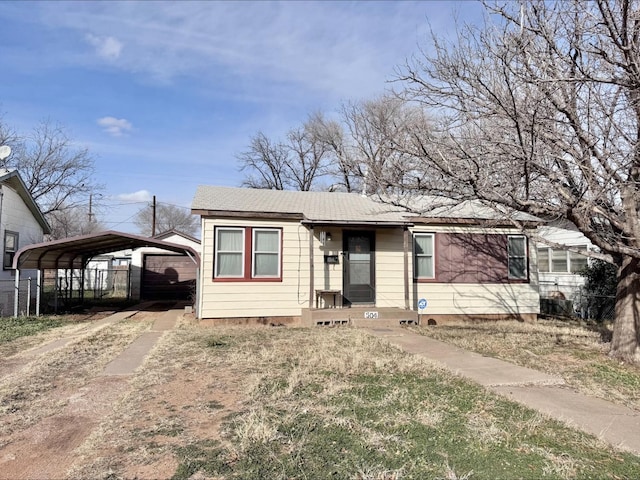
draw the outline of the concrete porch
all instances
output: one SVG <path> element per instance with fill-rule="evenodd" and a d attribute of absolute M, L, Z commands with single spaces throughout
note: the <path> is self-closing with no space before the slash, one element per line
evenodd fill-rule
<path fill-rule="evenodd" d="M 344 326 L 348 325 L 362 327 L 396 326 L 410 324 L 418 324 L 418 312 L 392 307 L 358 306 L 352 306 L 343 308 L 303 309 L 301 313 L 301 322 L 303 326 Z"/>

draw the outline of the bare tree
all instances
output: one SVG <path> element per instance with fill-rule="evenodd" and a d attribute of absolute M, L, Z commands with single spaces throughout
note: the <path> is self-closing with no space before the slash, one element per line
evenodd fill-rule
<path fill-rule="evenodd" d="M 238 158 L 241 163 L 241 170 L 248 172 L 246 177 L 243 181 L 241 185 L 251 188 L 281 190 L 285 190 L 285 173 L 286 163 L 288 159 L 288 149 L 284 144 L 277 142 L 273 142 L 260 131 L 251 140 L 248 150 L 238 155 Z"/>
<path fill-rule="evenodd" d="M 248 172 L 241 185 L 253 188 L 308 191 L 316 187 L 319 179 L 327 173 L 328 148 L 319 134 L 314 122 L 311 118 L 300 127 L 294 128 L 287 133 L 285 141 L 272 141 L 261 132 L 252 137 L 248 150 L 238 155 L 242 170 Z"/>
<path fill-rule="evenodd" d="M 414 131 L 412 154 L 421 157 L 423 171 L 436 171 L 438 180 L 422 186 L 431 193 L 479 199 L 499 210 L 511 209 L 548 218 L 567 218 L 601 250 L 601 256 L 618 265 L 616 317 L 610 354 L 629 361 L 640 362 L 640 67 L 640 14 L 638 1 L 610 0 L 548 2 L 539 0 L 523 3 L 507 2 L 503 5 L 486 5 L 488 12 L 499 20 L 482 28 L 460 27 L 455 44 L 435 37 L 430 48 L 400 71 L 406 95 L 437 115 L 435 132 Z"/>
<path fill-rule="evenodd" d="M 165 203 L 158 203 L 156 206 L 156 217 L 155 234 L 162 233 L 173 229 L 192 236 L 196 236 L 200 226 L 199 221 L 199 217 L 192 215 L 189 208 L 174 205 Z M 153 207 L 149 206 L 141 209 L 134 218 L 134 222 L 138 227 L 140 231 L 143 235 L 151 236 L 153 227 Z"/>
<path fill-rule="evenodd" d="M 353 157 L 353 150 L 348 142 L 343 126 L 339 121 L 332 119 L 328 119 L 320 112 L 316 112 L 310 116 L 306 126 L 313 134 L 316 140 L 322 144 L 327 156 L 327 173 L 335 180 L 330 188 L 332 189 L 342 189 L 348 192 L 357 191 L 361 180 L 356 173 L 354 166 L 356 162 Z"/>
<path fill-rule="evenodd" d="M 48 121 L 44 121 L 37 126 L 29 136 L 22 137 L 12 132 L 4 124 L 0 126 L 0 132 L 8 137 L 2 139 L 14 150 L 2 167 L 10 169 L 17 169 L 24 180 L 29 191 L 45 215 L 48 215 L 63 208 L 67 209 L 86 202 L 89 194 L 98 191 L 101 187 L 93 181 L 94 163 L 86 148 L 76 148 L 63 128 Z"/>
<path fill-rule="evenodd" d="M 407 177 L 412 171 L 415 157 L 407 151 L 406 144 L 411 137 L 411 132 L 417 129 L 426 129 L 427 125 L 421 110 L 410 105 L 393 94 L 386 94 L 373 99 L 357 102 L 349 102 L 343 105 L 341 111 L 342 120 L 351 142 L 351 170 L 366 184 L 364 189 L 368 193 L 387 193 L 391 190 L 402 191 L 406 188 Z"/>
<path fill-rule="evenodd" d="M 100 232 L 105 230 L 104 225 L 95 219 L 85 206 L 75 206 L 77 207 L 61 208 L 52 212 L 47 216 L 52 228 L 51 233 L 48 238 L 52 240 L 61 239 L 81 235 L 85 235 Z"/>

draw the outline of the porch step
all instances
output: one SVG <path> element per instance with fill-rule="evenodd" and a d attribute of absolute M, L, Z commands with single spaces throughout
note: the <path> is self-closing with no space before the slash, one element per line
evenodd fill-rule
<path fill-rule="evenodd" d="M 394 326 L 408 324 L 418 324 L 418 313 L 414 311 L 391 307 L 360 306 L 348 308 L 308 309 L 303 309 L 301 318 L 303 326 L 352 326 L 367 327 Z"/>

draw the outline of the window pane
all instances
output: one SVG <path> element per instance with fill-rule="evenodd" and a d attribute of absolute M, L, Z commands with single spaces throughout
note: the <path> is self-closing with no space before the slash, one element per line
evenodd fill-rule
<path fill-rule="evenodd" d="M 371 282 L 371 278 L 370 261 L 354 261 L 350 258 L 349 265 L 349 280 L 351 284 L 364 285 L 369 285 Z M 367 257 L 370 256 L 366 253 Z"/>
<path fill-rule="evenodd" d="M 279 255 L 271 253 L 257 253 L 254 255 L 255 263 L 254 268 L 254 272 L 255 276 L 267 276 L 274 277 L 278 276 L 279 268 Z"/>
<path fill-rule="evenodd" d="M 538 270 L 541 272 L 549 272 L 549 248 L 540 248 L 537 250 L 538 262 Z"/>
<path fill-rule="evenodd" d="M 434 278 L 434 270 L 433 266 L 434 262 L 434 239 L 433 235 L 424 235 L 416 234 L 414 237 L 414 249 L 415 253 L 414 268 L 415 269 L 414 276 L 417 278 Z"/>
<path fill-rule="evenodd" d="M 416 258 L 416 277 L 420 277 L 433 278 L 433 257 L 421 256 Z"/>
<path fill-rule="evenodd" d="M 508 237 L 508 277 L 515 279 L 527 279 L 526 241 L 525 237 L 520 236 L 516 237 Z"/>
<path fill-rule="evenodd" d="M 519 279 L 526 278 L 526 262 L 524 258 L 510 258 L 509 263 L 509 277 L 512 278 Z"/>
<path fill-rule="evenodd" d="M 572 273 L 579 273 L 587 267 L 587 257 L 570 251 L 570 268 Z"/>
<path fill-rule="evenodd" d="M 259 252 L 279 252 L 279 231 L 263 231 L 255 230 L 255 240 L 254 251 Z"/>
<path fill-rule="evenodd" d="M 243 250 L 242 240 L 243 236 L 243 232 L 239 230 L 232 230 L 218 229 L 218 243 L 217 247 L 219 251 L 227 251 L 238 252 Z"/>
<path fill-rule="evenodd" d="M 218 253 L 217 264 L 217 275 L 220 276 L 236 276 L 234 277 L 242 276 L 242 253 Z"/>
<path fill-rule="evenodd" d="M 508 241 L 509 241 L 508 249 L 509 251 L 509 256 L 514 257 L 525 257 L 525 241 L 524 237 L 509 237 Z"/>
<path fill-rule="evenodd" d="M 415 250 L 416 254 L 420 254 L 433 255 L 433 237 L 431 236 L 417 235 L 415 238 Z"/>
<path fill-rule="evenodd" d="M 15 251 L 17 250 L 16 245 L 17 236 L 13 234 L 9 233 L 6 233 L 5 238 L 5 250 L 8 251 Z"/>
<path fill-rule="evenodd" d="M 560 273 L 564 273 L 568 272 L 567 259 L 567 251 L 561 250 L 552 250 L 552 272 Z"/>

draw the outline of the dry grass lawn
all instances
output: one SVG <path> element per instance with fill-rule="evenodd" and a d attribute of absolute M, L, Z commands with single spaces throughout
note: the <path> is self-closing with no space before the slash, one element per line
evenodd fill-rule
<path fill-rule="evenodd" d="M 76 412 L 80 392 L 98 386 L 112 397 L 95 400 L 101 411 L 90 418 L 91 404 L 84 404 L 81 412 L 88 426 L 60 463 L 65 465 L 64 478 L 129 479 L 159 478 L 192 479 L 321 479 L 325 478 L 382 479 L 640 478 L 640 457 L 614 449 L 589 436 L 551 420 L 452 375 L 422 358 L 406 354 L 382 341 L 353 328 L 317 329 L 262 327 L 203 327 L 184 322 L 162 336 L 140 369 L 116 385 L 96 381 L 96 376 L 136 335 L 149 328 L 152 318 L 143 316 L 115 324 L 78 337 L 66 347 L 48 353 L 0 379 L 0 420 L 3 442 L 0 451 L 0 461 L 6 461 L 8 452 L 17 450 L 22 435 L 55 417 L 56 412 Z M 596 353 L 576 345 L 587 357 Z M 542 356 L 541 350 L 531 349 L 532 354 Z"/>
<path fill-rule="evenodd" d="M 420 333 L 485 355 L 503 359 L 517 364 L 562 376 L 568 384 L 579 391 L 640 410 L 640 367 L 632 365 L 610 358 L 607 354 L 609 349 L 610 325 L 587 325 L 576 321 L 540 320 L 534 323 L 525 323 L 513 321 L 472 323 L 462 322 L 436 326 L 428 326 L 416 328 Z"/>

